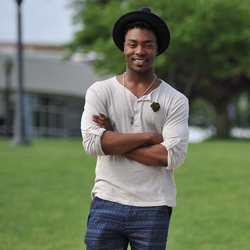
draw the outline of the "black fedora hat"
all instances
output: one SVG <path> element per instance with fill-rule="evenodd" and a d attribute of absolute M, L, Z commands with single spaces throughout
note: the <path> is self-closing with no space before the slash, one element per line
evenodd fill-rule
<path fill-rule="evenodd" d="M 169 46 L 170 38 L 170 33 L 168 27 L 164 21 L 158 16 L 152 13 L 150 9 L 145 7 L 144 7 L 140 9 L 140 10 L 127 13 L 120 17 L 116 22 L 113 29 L 113 39 L 117 47 L 122 51 L 124 50 L 124 30 L 127 24 L 136 21 L 143 21 L 153 26 L 157 34 L 158 44 L 158 55 L 162 54 L 167 48 Z"/>

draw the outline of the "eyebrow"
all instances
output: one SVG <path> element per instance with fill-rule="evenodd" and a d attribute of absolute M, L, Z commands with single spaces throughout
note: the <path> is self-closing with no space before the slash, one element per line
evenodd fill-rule
<path fill-rule="evenodd" d="M 155 41 L 152 40 L 147 40 L 142 43 L 150 43 L 148 42 L 152 43 Z M 136 42 L 138 41 L 133 39 L 128 39 L 127 41 Z"/>

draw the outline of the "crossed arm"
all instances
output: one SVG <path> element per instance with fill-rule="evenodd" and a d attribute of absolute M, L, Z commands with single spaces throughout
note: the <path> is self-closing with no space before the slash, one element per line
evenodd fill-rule
<path fill-rule="evenodd" d="M 102 137 L 101 142 L 103 152 L 107 155 L 123 155 L 128 158 L 134 160 L 143 164 L 154 166 L 168 166 L 168 151 L 163 145 L 159 144 L 164 141 L 162 135 L 153 133 L 136 133 L 126 134 L 122 133 L 114 132 L 108 117 L 100 113 L 99 115 L 93 115 L 92 119 L 96 124 L 98 126 L 106 129 Z"/>

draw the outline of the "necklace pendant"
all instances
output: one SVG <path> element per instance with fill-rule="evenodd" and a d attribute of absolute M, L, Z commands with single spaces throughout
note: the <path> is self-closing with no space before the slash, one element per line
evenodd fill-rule
<path fill-rule="evenodd" d="M 132 115 L 131 119 L 131 123 L 133 126 L 134 119 Z"/>

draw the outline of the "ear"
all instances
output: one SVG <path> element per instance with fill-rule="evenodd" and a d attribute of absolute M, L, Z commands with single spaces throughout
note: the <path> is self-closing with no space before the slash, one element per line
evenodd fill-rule
<path fill-rule="evenodd" d="M 125 53 L 125 41 L 124 43 L 123 46 L 124 44 L 123 50 L 124 55 Z"/>

